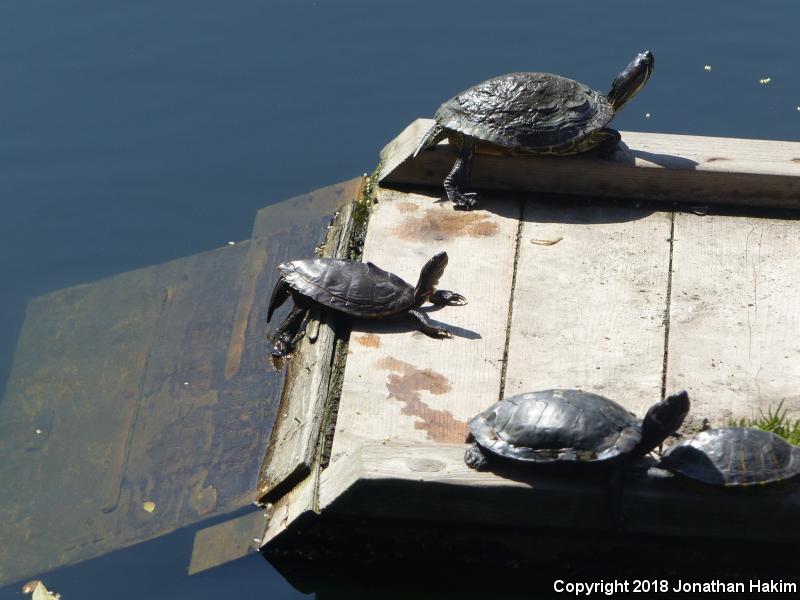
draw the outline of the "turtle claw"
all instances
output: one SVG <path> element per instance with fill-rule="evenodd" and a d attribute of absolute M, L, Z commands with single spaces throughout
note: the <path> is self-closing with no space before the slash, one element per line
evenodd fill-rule
<path fill-rule="evenodd" d="M 466 298 L 462 295 L 448 290 L 436 290 L 428 299 L 430 303 L 438 305 L 461 306 L 465 305 L 468 303 Z"/>
<path fill-rule="evenodd" d="M 478 194 L 474 192 L 460 193 L 462 192 L 456 192 L 451 199 L 454 203 L 454 208 L 458 210 L 465 210 L 470 211 L 479 207 L 478 198 Z"/>

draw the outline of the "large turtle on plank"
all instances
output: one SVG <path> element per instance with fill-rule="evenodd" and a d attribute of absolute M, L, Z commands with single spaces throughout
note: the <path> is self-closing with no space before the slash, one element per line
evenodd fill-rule
<path fill-rule="evenodd" d="M 642 420 L 638 419 L 621 405 L 603 396 L 575 389 L 550 389 L 516 395 L 503 399 L 479 414 L 470 421 L 469 427 L 474 443 L 466 449 L 465 461 L 468 466 L 480 470 L 486 468 L 492 460 L 503 459 L 520 463 L 544 465 L 608 465 L 642 457 L 658 446 L 681 425 L 690 407 L 688 394 L 684 391 L 678 392 L 651 406 Z"/>
<path fill-rule="evenodd" d="M 581 83 L 555 74 L 535 72 L 520 72 L 495 77 L 467 89 L 441 105 L 435 115 L 435 123 L 422 139 L 413 156 L 446 138 L 457 148 L 458 158 L 444 181 L 444 187 L 455 208 L 470 210 L 477 207 L 477 193 L 463 192 L 458 187 L 468 179 L 471 164 L 478 142 L 485 142 L 512 152 L 559 156 L 575 154 L 597 149 L 604 153 L 611 153 L 622 138 L 617 131 L 606 126 L 616 114 L 648 81 L 654 69 L 654 55 L 648 50 L 637 55 L 614 80 L 608 94 L 602 94 Z"/>
<path fill-rule="evenodd" d="M 399 314 L 407 314 L 414 318 L 420 331 L 432 337 L 453 337 L 444 327 L 434 325 L 425 313 L 416 309 L 426 302 L 441 305 L 466 305 L 465 297 L 452 291 L 435 289 L 448 263 L 447 252 L 438 252 L 422 267 L 417 285 L 413 286 L 396 275 L 386 271 L 369 262 L 365 263 L 346 259 L 318 258 L 282 263 L 277 267 L 280 277 L 273 291 L 268 309 L 267 322 L 271 320 L 273 312 L 291 296 L 294 302 L 294 308 L 278 328 L 273 337 L 272 362 L 276 367 L 280 360 L 291 353 L 302 323 L 309 309 L 314 305 L 363 319 L 380 319 Z"/>

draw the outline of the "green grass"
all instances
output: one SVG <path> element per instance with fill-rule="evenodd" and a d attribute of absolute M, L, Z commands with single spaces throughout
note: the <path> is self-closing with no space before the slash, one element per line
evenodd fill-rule
<path fill-rule="evenodd" d="M 787 415 L 787 410 L 783 408 L 783 399 L 775 409 L 768 408 L 767 413 L 760 411 L 758 417 L 752 418 L 730 419 L 729 426 L 748 427 L 753 427 L 772 432 L 793 444 L 800 444 L 800 419 L 791 420 Z"/>

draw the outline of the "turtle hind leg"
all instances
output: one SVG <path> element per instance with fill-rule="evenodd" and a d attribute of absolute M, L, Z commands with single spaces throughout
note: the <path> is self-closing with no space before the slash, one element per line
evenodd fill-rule
<path fill-rule="evenodd" d="M 451 135 L 451 141 L 455 141 L 455 144 L 458 148 L 458 157 L 453 167 L 445 179 L 443 184 L 449 200 L 453 203 L 455 209 L 471 210 L 478 207 L 477 193 L 464 193 L 457 189 L 459 185 L 468 181 L 471 169 L 471 165 L 475 151 L 475 143 L 474 138 L 460 134 Z"/>
<path fill-rule="evenodd" d="M 486 469 L 488 465 L 488 461 L 485 454 L 477 443 L 473 443 L 465 449 L 464 460 L 467 466 L 478 471 L 481 471 Z"/>
<path fill-rule="evenodd" d="M 419 330 L 431 337 L 438 338 L 451 338 L 452 334 L 444 327 L 433 325 L 433 324 L 425 313 L 412 309 L 407 312 L 408 314 L 417 320 Z"/>
<path fill-rule="evenodd" d="M 287 300 L 291 293 L 291 287 L 282 276 L 280 277 L 274 288 L 270 299 L 267 317 L 267 323 L 270 322 L 273 312 L 283 304 Z"/>
<path fill-rule="evenodd" d="M 462 295 L 452 291 L 446 290 L 437 290 L 428 297 L 428 301 L 436 305 L 455 306 L 467 304 L 467 299 Z"/>
<path fill-rule="evenodd" d="M 609 157 L 614 154 L 621 140 L 621 136 L 619 132 L 610 128 L 602 128 L 592 133 L 587 140 L 590 144 L 590 149 L 594 151 L 599 155 L 605 157 Z"/>
<path fill-rule="evenodd" d="M 447 130 L 438 124 L 434 124 L 423 137 L 415 151 L 412 157 L 416 157 L 422 151 L 434 146 L 447 137 Z"/>
<path fill-rule="evenodd" d="M 299 335 L 301 325 L 308 311 L 307 307 L 295 305 L 293 309 L 278 328 L 272 338 L 273 349 L 271 353 L 273 365 L 277 364 L 276 359 L 281 359 L 292 353 L 296 341 Z"/>

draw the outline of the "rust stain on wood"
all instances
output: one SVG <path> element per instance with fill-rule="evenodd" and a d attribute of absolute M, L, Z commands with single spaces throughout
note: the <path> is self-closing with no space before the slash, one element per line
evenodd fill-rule
<path fill-rule="evenodd" d="M 394 232 L 398 237 L 409 240 L 427 239 L 442 240 L 446 238 L 467 237 L 479 238 L 494 236 L 498 230 L 498 225 L 490 220 L 490 215 L 479 211 L 469 212 L 459 212 L 450 210 L 432 209 L 427 209 L 424 216 L 411 216 L 406 218 L 395 228 Z"/>
<path fill-rule="evenodd" d="M 370 333 L 355 338 L 355 341 L 360 345 L 365 347 L 376 348 L 380 347 L 380 339 L 378 335 Z"/>
<path fill-rule="evenodd" d="M 248 253 L 244 269 L 242 270 L 241 277 L 240 293 L 229 342 L 224 373 L 225 379 L 228 380 L 236 374 L 239 369 L 250 312 L 254 301 L 258 273 L 263 269 L 266 263 L 267 255 L 266 249 L 260 244 L 258 240 L 254 239 Z"/>
<path fill-rule="evenodd" d="M 377 366 L 391 372 L 387 376 L 387 389 L 391 397 L 403 402 L 402 414 L 420 418 L 414 425 L 416 429 L 425 431 L 432 441 L 446 443 L 463 442 L 467 434 L 467 424 L 455 418 L 449 411 L 434 409 L 422 400 L 420 392 L 424 390 L 436 395 L 441 395 L 450 391 L 452 386 L 449 380 L 441 374 L 430 369 L 420 369 L 411 364 L 391 357 L 377 361 Z"/>
<path fill-rule="evenodd" d="M 410 213 L 414 212 L 418 210 L 418 206 L 411 202 L 400 202 L 397 204 L 397 208 L 400 213 Z"/>

